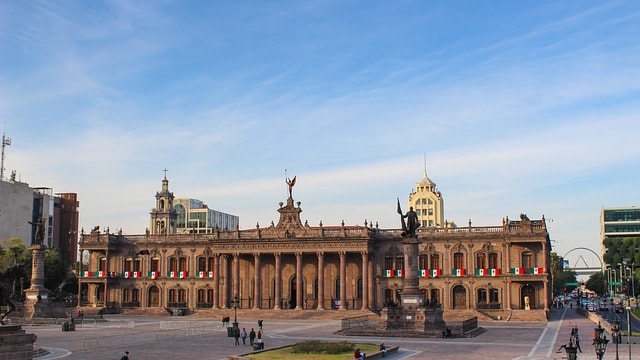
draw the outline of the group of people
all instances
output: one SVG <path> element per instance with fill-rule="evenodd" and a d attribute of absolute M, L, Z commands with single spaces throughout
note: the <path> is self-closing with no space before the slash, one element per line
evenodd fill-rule
<path fill-rule="evenodd" d="M 359 348 L 357 348 L 354 353 L 354 360 L 366 360 L 366 354 Z M 379 350 L 382 354 L 382 358 L 386 357 L 387 350 L 385 344 L 384 346 L 384 342 L 379 345 Z"/>
<path fill-rule="evenodd" d="M 254 328 L 251 328 L 250 332 L 246 332 L 246 328 L 242 328 L 241 332 L 239 328 L 235 328 L 234 331 L 235 345 L 238 346 L 240 345 L 240 338 L 242 341 L 242 345 L 246 345 L 247 338 L 249 339 L 249 343 L 252 347 L 256 343 L 260 345 L 260 349 L 264 349 L 264 345 L 262 337 L 263 335 L 262 331 L 263 329 L 263 321 L 261 318 L 258 322 L 258 331 L 256 332 Z"/>

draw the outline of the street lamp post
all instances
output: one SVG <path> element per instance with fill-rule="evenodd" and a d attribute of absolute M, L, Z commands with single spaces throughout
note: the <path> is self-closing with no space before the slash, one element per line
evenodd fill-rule
<path fill-rule="evenodd" d="M 627 313 L 627 321 L 628 329 L 627 336 L 629 351 L 629 360 L 631 360 L 631 341 L 630 343 L 631 329 L 630 317 L 631 307 L 629 306 L 626 307 Z"/>
<path fill-rule="evenodd" d="M 620 322 L 618 318 L 614 319 L 613 324 L 611 330 L 611 334 L 616 347 L 616 356 L 615 360 L 620 360 L 619 358 L 618 349 L 618 345 L 620 342 L 620 327 L 619 329 Z"/>
<path fill-rule="evenodd" d="M 593 343 L 598 360 L 602 360 L 606 350 L 607 345 L 609 341 L 606 336 L 603 336 L 604 329 L 601 326 L 599 322 L 598 325 L 594 330 L 594 336 Z"/>
<path fill-rule="evenodd" d="M 564 349 L 568 360 L 577 360 L 577 348 L 574 343 L 573 337 L 571 337 L 568 345 L 562 345 L 558 351 L 556 353 L 560 353 L 562 349 Z"/>
<path fill-rule="evenodd" d="M 238 326 L 237 315 L 238 301 L 239 303 L 238 298 L 236 295 L 233 299 L 234 315 L 233 329 L 234 328 L 239 328 Z"/>

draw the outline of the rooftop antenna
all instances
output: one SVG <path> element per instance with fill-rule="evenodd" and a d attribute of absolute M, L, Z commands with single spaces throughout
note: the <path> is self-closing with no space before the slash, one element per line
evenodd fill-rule
<path fill-rule="evenodd" d="M 0 181 L 4 180 L 4 174 L 5 166 L 4 168 L 5 152 L 5 147 L 11 145 L 11 138 L 9 138 L 5 136 L 6 128 L 6 123 L 5 125 L 5 129 L 3 129 L 2 144 L 2 151 L 0 165 Z"/>

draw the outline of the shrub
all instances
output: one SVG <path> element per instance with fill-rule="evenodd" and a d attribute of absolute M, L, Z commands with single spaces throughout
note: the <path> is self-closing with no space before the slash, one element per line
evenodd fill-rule
<path fill-rule="evenodd" d="M 353 351 L 355 347 L 353 343 L 349 343 L 345 341 L 339 342 L 323 342 L 316 340 L 308 340 L 297 344 L 293 346 L 292 353 L 319 354 L 338 354 Z"/>

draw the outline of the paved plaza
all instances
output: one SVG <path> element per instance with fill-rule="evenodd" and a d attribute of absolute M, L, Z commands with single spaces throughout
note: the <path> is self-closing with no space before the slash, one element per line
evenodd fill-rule
<path fill-rule="evenodd" d="M 400 346 L 400 351 L 388 359 L 489 359 L 493 360 L 550 359 L 566 359 L 564 352 L 556 353 L 560 346 L 568 342 L 571 328 L 576 324 L 580 331 L 582 353 L 578 353 L 578 359 L 596 359 L 591 340 L 595 324 L 577 313 L 574 309 L 553 309 L 551 322 L 545 323 L 480 322 L 480 325 L 487 330 L 475 338 L 443 339 L 360 337 L 344 337 L 333 333 L 340 328 L 340 320 L 319 320 L 271 319 L 264 317 L 264 336 L 266 348 L 270 348 L 292 344 L 303 340 L 314 339 L 333 341 L 344 340 L 377 343 L 383 342 L 389 346 Z M 79 324 L 74 332 L 62 332 L 60 326 L 24 326 L 25 331 L 38 335 L 36 345 L 49 351 L 49 355 L 37 358 L 42 360 L 65 359 L 117 360 L 125 351 L 129 351 L 131 359 L 227 359 L 227 356 L 251 352 L 251 346 L 235 346 L 233 338 L 227 337 L 227 332 L 218 319 L 193 319 L 189 317 L 105 315 L 107 321 Z M 240 328 L 257 329 L 257 319 L 239 318 Z M 629 359 L 629 348 L 626 343 L 619 346 L 620 359 Z M 632 359 L 640 359 L 640 345 L 631 344 Z M 610 344 L 604 359 L 615 359 L 615 346 Z"/>

